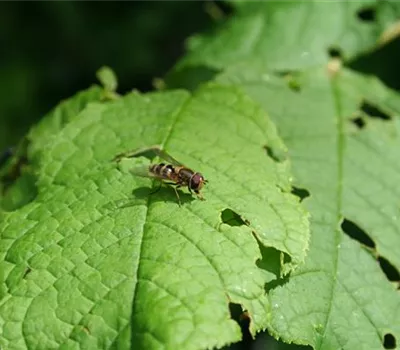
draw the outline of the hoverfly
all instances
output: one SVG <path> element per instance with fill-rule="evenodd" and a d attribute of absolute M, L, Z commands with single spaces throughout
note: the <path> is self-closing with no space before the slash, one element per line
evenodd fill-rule
<path fill-rule="evenodd" d="M 161 163 L 150 164 L 149 166 L 134 168 L 130 170 L 133 174 L 138 176 L 155 178 L 161 181 L 160 187 L 155 191 L 151 193 L 157 192 L 161 188 L 161 184 L 164 183 L 169 185 L 173 185 L 174 190 L 178 200 L 178 204 L 181 205 L 180 198 L 177 189 L 184 186 L 187 187 L 190 193 L 194 192 L 200 200 L 205 200 L 204 199 L 200 192 L 203 186 L 208 182 L 201 173 L 193 171 L 193 170 L 185 166 L 172 157 L 158 146 L 153 146 L 146 148 L 119 154 L 113 159 L 118 162 L 123 158 L 128 158 L 137 157 L 148 152 L 152 152 L 160 158 L 165 160 L 166 163 L 161 162 Z"/>

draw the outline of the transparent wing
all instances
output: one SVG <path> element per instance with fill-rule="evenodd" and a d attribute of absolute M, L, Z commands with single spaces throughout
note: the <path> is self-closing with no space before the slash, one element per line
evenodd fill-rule
<path fill-rule="evenodd" d="M 148 177 L 152 178 L 157 177 L 157 176 L 149 171 L 149 166 L 145 165 L 140 165 L 129 169 L 129 172 L 136 176 L 143 177 Z"/>
<path fill-rule="evenodd" d="M 153 146 L 139 149 L 122 153 L 117 155 L 114 159 L 115 161 L 119 161 L 123 158 L 129 158 L 149 155 L 153 155 L 154 156 L 149 158 L 155 158 L 153 157 L 157 156 L 163 159 L 169 163 L 179 166 L 183 166 L 183 164 L 179 162 L 171 156 L 166 152 L 159 147 L 161 146 L 155 145 L 157 146 Z"/>
<path fill-rule="evenodd" d="M 162 180 L 170 180 L 161 175 L 158 175 L 149 171 L 149 166 L 142 165 L 144 166 L 140 166 L 134 167 L 128 170 L 133 174 L 133 175 L 143 177 L 152 178 Z"/>
<path fill-rule="evenodd" d="M 176 159 L 169 155 L 169 154 L 158 147 L 153 149 L 154 153 L 159 157 L 163 159 L 169 163 L 179 166 L 183 166 L 184 165 L 176 160 Z"/>

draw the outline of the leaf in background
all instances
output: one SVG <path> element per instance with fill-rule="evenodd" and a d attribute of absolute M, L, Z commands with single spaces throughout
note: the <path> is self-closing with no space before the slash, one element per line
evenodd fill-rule
<path fill-rule="evenodd" d="M 295 178 L 294 185 L 309 191 L 310 197 L 303 200 L 311 215 L 311 245 L 305 264 L 291 274 L 289 282 L 270 291 L 272 314 L 271 332 L 285 341 L 311 345 L 316 349 L 329 349 L 382 348 L 390 335 L 400 340 L 400 298 L 395 284 L 389 282 L 379 267 L 376 256 L 382 256 L 399 270 L 400 222 L 399 194 L 397 185 L 400 181 L 400 172 L 397 165 L 400 158 L 400 96 L 386 88 L 376 79 L 357 74 L 345 69 L 335 71 L 321 68 L 284 77 L 269 74 L 260 66 L 249 66 L 245 69 L 232 68 L 218 78 L 219 82 L 240 85 L 271 114 L 288 148 Z M 345 234 L 340 227 L 345 217 L 350 225 L 342 225 L 349 235 L 354 235 L 355 228 L 372 238 L 373 247 L 366 248 Z M 356 236 L 363 243 L 367 241 Z"/>
<path fill-rule="evenodd" d="M 117 83 L 117 79 L 115 74 L 111 68 L 106 66 L 102 66 L 98 71 L 96 75 L 98 79 L 104 87 L 104 88 L 110 92 L 115 92 L 117 89 L 118 84 Z"/>
<path fill-rule="evenodd" d="M 249 313 L 251 334 L 268 326 L 270 312 L 264 284 L 294 269 L 305 259 L 309 236 L 307 215 L 291 193 L 289 162 L 284 157 L 286 149 L 266 115 L 253 101 L 234 88 L 213 85 L 201 89 L 192 96 L 183 91 L 139 95 L 135 93 L 107 104 L 91 103 L 75 115 L 68 113 L 68 124 L 47 122 L 51 137 L 46 134 L 46 124 L 33 134 L 30 153 L 37 178 L 38 195 L 32 202 L 12 212 L 0 212 L 1 260 L 0 344 L 6 348 L 72 348 L 199 349 L 219 347 L 242 339 L 240 327 L 230 316 L 229 303 L 238 304 Z M 184 163 L 203 173 L 209 181 L 203 193 L 207 201 L 198 201 L 183 190 L 180 194 L 183 207 L 177 205 L 174 191 L 167 187 L 149 196 L 153 180 L 135 177 L 110 161 L 118 152 L 158 144 Z M 223 223 L 220 218 L 227 208 L 242 218 L 233 225 Z M 141 159 L 130 159 L 123 164 L 135 166 Z M 270 255 L 277 258 L 268 265 Z M 264 147 L 278 160 L 269 157 Z M 75 104 L 79 96 L 67 103 Z M 281 269 L 275 273 L 276 263 Z"/>
<path fill-rule="evenodd" d="M 106 100 L 111 100 L 119 98 L 119 96 L 116 91 L 118 86 L 117 78 L 115 73 L 114 72 L 110 67 L 104 66 L 97 71 L 96 75 L 98 79 L 101 83 L 104 88 L 103 95 L 103 99 Z"/>
<path fill-rule="evenodd" d="M 174 69 L 172 76 L 192 67 L 207 67 L 213 69 L 222 69 L 230 65 L 242 62 L 263 64 L 265 69 L 284 70 L 304 69 L 327 63 L 331 54 L 340 54 L 343 59 L 349 60 L 377 46 L 380 40 L 387 41 L 397 33 L 393 25 L 398 20 L 400 13 L 399 3 L 375 0 L 353 1 L 334 1 L 328 2 L 316 0 L 312 1 L 262 1 L 258 2 L 242 1 L 231 1 L 232 6 L 236 9 L 235 15 L 217 27 L 215 31 L 192 37 L 189 42 L 189 52 Z"/>

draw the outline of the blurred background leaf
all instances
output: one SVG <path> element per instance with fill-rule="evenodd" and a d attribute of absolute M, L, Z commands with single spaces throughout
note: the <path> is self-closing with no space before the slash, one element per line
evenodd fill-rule
<path fill-rule="evenodd" d="M 123 93 L 135 88 L 141 91 L 149 91 L 152 87 L 152 79 L 163 75 L 184 52 L 184 41 L 192 33 L 204 30 L 212 21 L 205 9 L 204 2 L 74 2 L 34 2 L 30 3 L 2 2 L 0 6 L 0 74 L 2 84 L 0 86 L 0 150 L 17 142 L 27 131 L 30 125 L 43 116 L 61 100 L 70 96 L 96 82 L 95 73 L 101 66 L 108 65 L 117 73 L 119 85 L 119 92 Z"/>
<path fill-rule="evenodd" d="M 119 92 L 123 93 L 134 88 L 144 92 L 152 89 L 152 80 L 156 77 L 162 77 L 185 52 L 185 39 L 194 34 L 213 27 L 223 20 L 224 15 L 232 11 L 230 5 L 241 11 L 241 4 L 212 3 L 208 1 L 168 2 L 134 2 L 102 3 L 82 2 L 40 2 L 31 3 L 13 2 L 1 2 L 0 7 L 0 75 L 2 83 L 0 87 L 0 150 L 17 142 L 35 121 L 42 117 L 60 101 L 91 85 L 96 81 L 95 73 L 102 65 L 108 65 L 117 73 L 119 84 Z M 400 39 L 396 39 L 375 52 L 351 62 L 351 67 L 360 71 L 377 75 L 390 87 L 400 90 L 400 84 L 398 64 L 400 57 Z M 396 4 L 392 2 L 380 14 L 381 22 L 399 17 Z M 362 15 L 365 22 L 375 17 L 374 9 L 366 7 Z"/>

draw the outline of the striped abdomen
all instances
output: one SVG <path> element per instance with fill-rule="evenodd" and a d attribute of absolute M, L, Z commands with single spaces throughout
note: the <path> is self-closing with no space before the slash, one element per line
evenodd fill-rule
<path fill-rule="evenodd" d="M 155 164 L 151 165 L 149 169 L 151 173 L 155 174 L 159 178 L 172 181 L 178 184 L 184 185 L 188 185 L 190 180 L 194 173 L 192 170 L 181 166 L 175 166 L 168 164 L 161 163 L 159 164 Z"/>
<path fill-rule="evenodd" d="M 175 171 L 175 167 L 173 165 L 161 163 L 159 164 L 155 164 L 151 165 L 149 169 L 151 173 L 152 173 L 159 177 L 160 178 L 173 181 L 177 181 L 177 175 Z"/>

